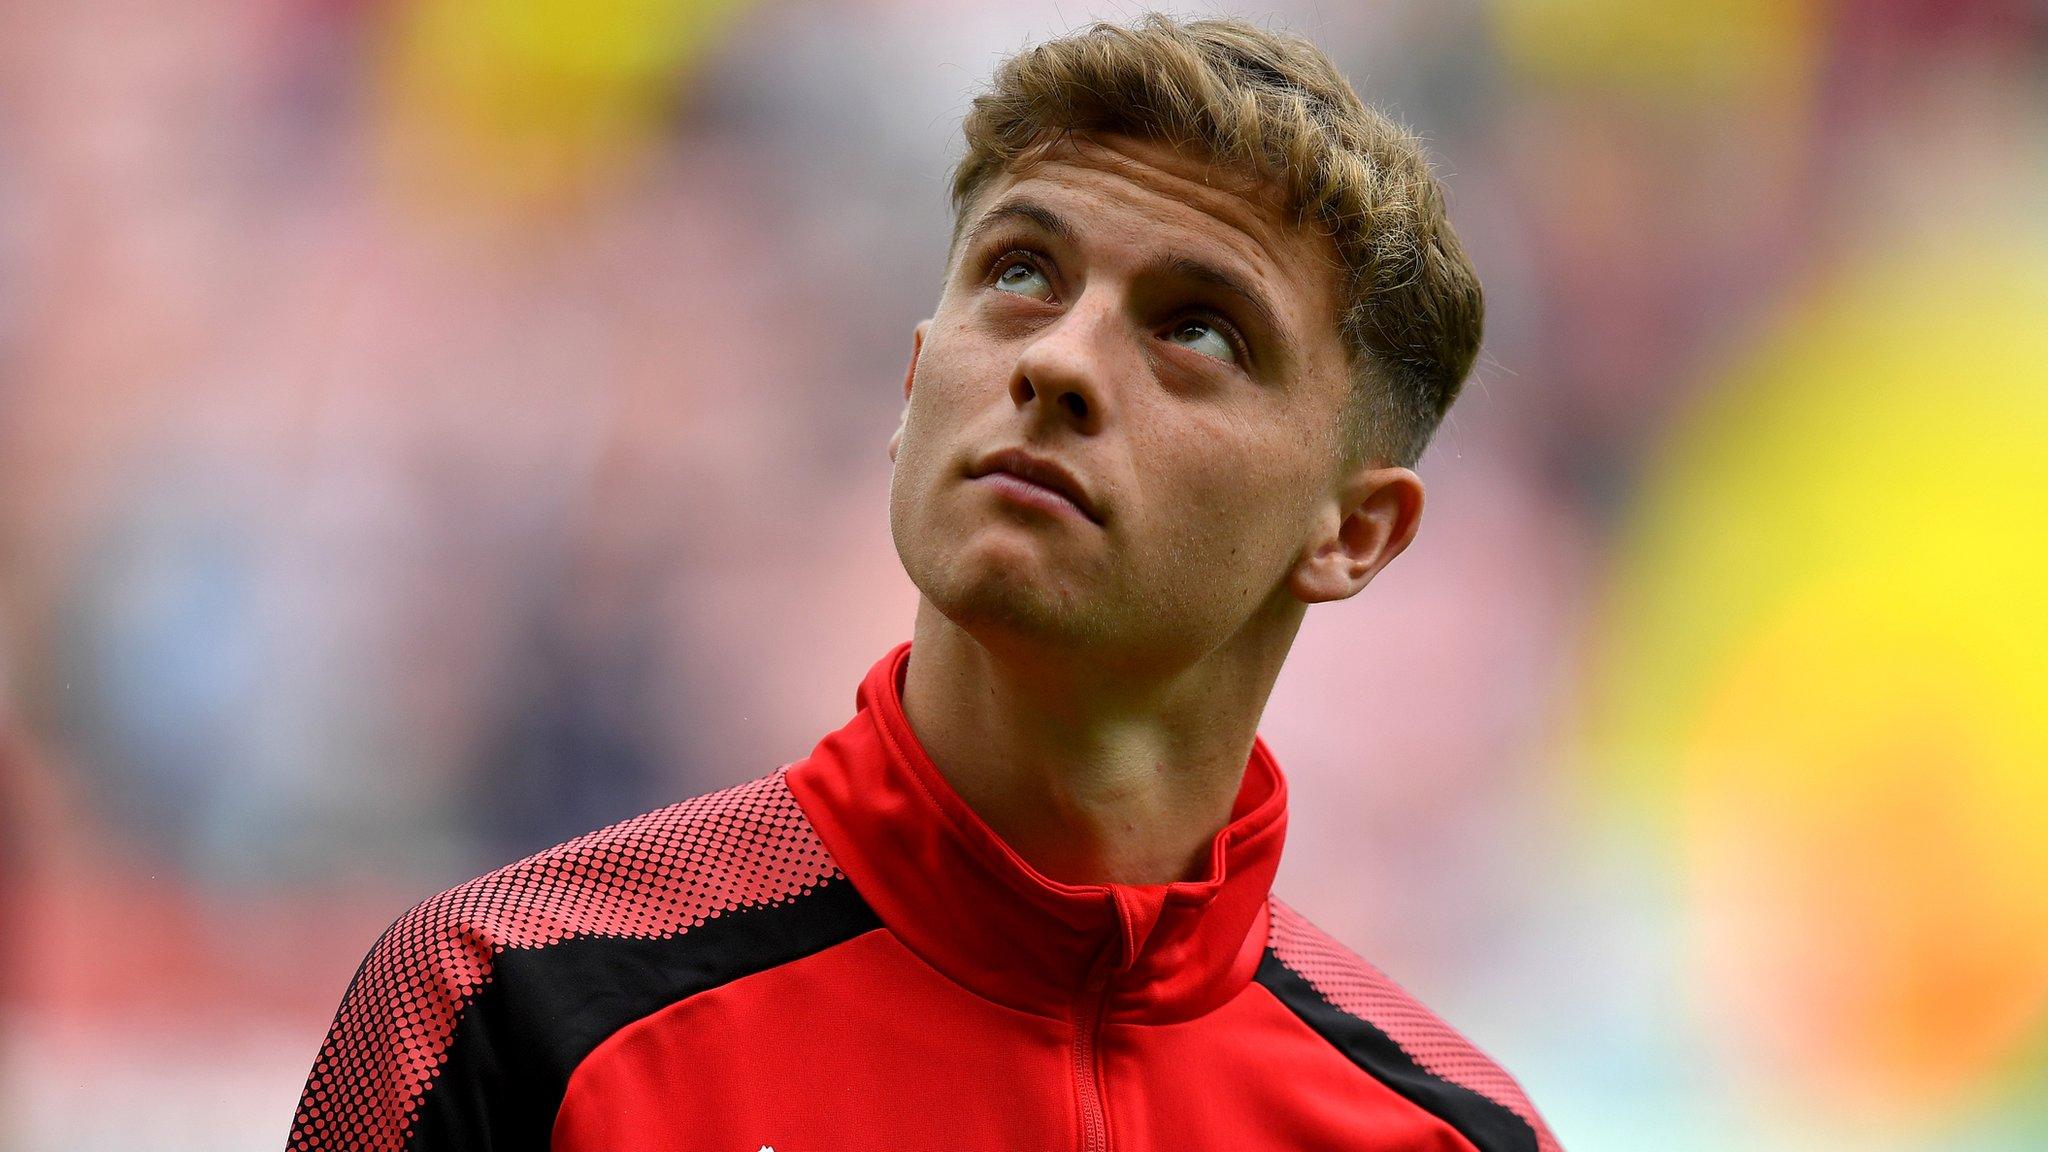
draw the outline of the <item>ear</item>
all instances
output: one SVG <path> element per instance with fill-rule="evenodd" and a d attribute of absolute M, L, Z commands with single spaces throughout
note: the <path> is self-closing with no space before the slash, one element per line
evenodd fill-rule
<path fill-rule="evenodd" d="M 1292 594 L 1307 604 L 1347 599 L 1362 590 L 1376 574 L 1404 550 L 1418 531 L 1425 493 L 1419 477 L 1407 467 L 1368 467 L 1355 471 L 1340 490 L 1336 501 L 1327 506 L 1317 534 L 1286 578 Z"/>
<path fill-rule="evenodd" d="M 890 436 L 887 449 L 892 464 L 899 450 L 907 422 L 909 401 L 913 387 L 918 358 L 927 332 L 932 322 L 929 317 L 916 324 L 913 331 L 913 351 L 907 366 L 903 386 L 905 405 L 897 428 Z"/>

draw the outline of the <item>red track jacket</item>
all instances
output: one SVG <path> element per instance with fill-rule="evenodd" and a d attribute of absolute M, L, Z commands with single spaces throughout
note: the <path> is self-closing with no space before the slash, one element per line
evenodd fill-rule
<path fill-rule="evenodd" d="M 1205 878 L 1163 885 L 1067 885 L 1045 879 L 1001 841 L 950 788 L 916 741 L 900 706 L 907 642 L 880 659 L 857 690 L 857 715 L 802 759 L 758 780 L 653 812 L 547 850 L 421 902 L 384 933 L 351 983 L 302 1095 L 288 1148 L 746 1152 L 1286 1150 L 1552 1152 L 1557 1144 L 1512 1078 L 1374 969 L 1269 894 L 1287 822 L 1285 783 L 1262 740 L 1256 740 L 1230 824 L 1215 838 Z"/>

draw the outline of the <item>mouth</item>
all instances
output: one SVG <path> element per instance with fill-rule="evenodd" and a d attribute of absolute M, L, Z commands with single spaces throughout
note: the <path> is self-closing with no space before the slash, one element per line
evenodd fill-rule
<path fill-rule="evenodd" d="M 1019 449 L 1009 449 L 992 454 L 968 472 L 969 478 L 1009 502 L 1053 514 L 1075 516 L 1096 524 L 1102 523 L 1102 518 L 1086 487 L 1058 462 L 1026 453 Z"/>
<path fill-rule="evenodd" d="M 974 478 L 976 482 L 985 486 L 1002 498 L 1015 503 L 1056 514 L 1086 517 L 1086 513 L 1070 498 L 1055 490 L 1007 472 L 997 471 Z"/>

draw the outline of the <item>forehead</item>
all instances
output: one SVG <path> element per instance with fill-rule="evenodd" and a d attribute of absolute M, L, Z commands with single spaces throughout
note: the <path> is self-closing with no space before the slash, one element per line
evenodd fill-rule
<path fill-rule="evenodd" d="M 1332 241 L 1318 229 L 1295 222 L 1278 189 L 1202 158 L 1191 156 L 1163 144 L 1128 137 L 1073 134 L 1053 144 L 1028 163 L 997 176 L 977 195 L 973 212 L 977 218 L 1010 199 L 1027 198 L 1061 210 L 1085 240 L 1103 248 L 1130 248 L 1143 257 L 1165 250 L 1225 259 L 1255 280 L 1307 338 L 1327 327 L 1334 338 L 1337 255 Z"/>

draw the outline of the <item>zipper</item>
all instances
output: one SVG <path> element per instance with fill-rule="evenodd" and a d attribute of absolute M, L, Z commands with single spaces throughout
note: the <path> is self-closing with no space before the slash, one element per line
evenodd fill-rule
<path fill-rule="evenodd" d="M 1099 1030 L 1109 992 L 1108 967 L 1113 947 L 1105 950 L 1091 967 L 1084 981 L 1083 995 L 1075 1016 L 1074 1072 L 1081 1113 L 1083 1152 L 1108 1152 L 1108 1131 L 1099 1078 Z"/>

